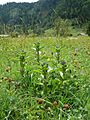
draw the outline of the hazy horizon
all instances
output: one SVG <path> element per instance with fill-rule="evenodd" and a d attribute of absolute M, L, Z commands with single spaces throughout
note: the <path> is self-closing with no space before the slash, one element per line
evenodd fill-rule
<path fill-rule="evenodd" d="M 0 4 L 5 4 L 11 2 L 18 2 L 16 3 L 21 2 L 29 2 L 29 3 L 33 2 L 37 2 L 39 0 L 0 0 Z"/>

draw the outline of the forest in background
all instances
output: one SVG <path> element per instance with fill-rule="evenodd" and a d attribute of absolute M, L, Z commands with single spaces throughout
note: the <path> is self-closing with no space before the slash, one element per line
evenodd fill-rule
<path fill-rule="evenodd" d="M 65 20 L 69 21 L 70 25 L 75 27 L 79 27 L 86 26 L 89 24 L 90 18 L 90 0 L 39 0 L 38 2 L 32 3 L 14 3 L 16 2 L 9 3 L 2 5 L 0 5 L 0 34 L 8 34 L 14 32 L 18 33 L 19 34 L 24 34 L 22 33 L 28 34 L 30 33 L 41 34 L 45 32 L 45 30 L 47 30 L 56 26 L 55 21 L 58 19 L 65 21 Z"/>

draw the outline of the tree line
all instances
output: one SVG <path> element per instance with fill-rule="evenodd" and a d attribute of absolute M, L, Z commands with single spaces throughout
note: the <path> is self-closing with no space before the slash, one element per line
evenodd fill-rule
<path fill-rule="evenodd" d="M 46 30 L 53 27 L 56 20 L 56 19 L 60 18 L 64 20 L 69 19 L 71 22 L 73 26 L 78 25 L 78 26 L 82 26 L 84 24 L 89 22 L 90 20 L 90 0 L 39 0 L 38 2 L 32 3 L 14 3 L 16 2 L 9 3 L 2 5 L 0 5 L 0 34 L 14 32 L 23 33 L 28 34 L 29 31 L 38 34 L 42 33 Z"/>

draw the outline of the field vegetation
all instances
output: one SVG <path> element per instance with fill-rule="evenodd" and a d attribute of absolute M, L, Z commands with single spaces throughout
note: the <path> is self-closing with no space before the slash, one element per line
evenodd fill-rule
<path fill-rule="evenodd" d="M 68 37 L 35 37 L 23 36 L 14 38 L 10 37 L 0 38 L 0 120 L 89 120 L 90 118 L 90 62 L 90 37 L 86 36 Z"/>
<path fill-rule="evenodd" d="M 39 0 L 34 3 L 17 3 L 13 2 L 0 5 L 0 120 L 90 120 L 90 0 Z"/>

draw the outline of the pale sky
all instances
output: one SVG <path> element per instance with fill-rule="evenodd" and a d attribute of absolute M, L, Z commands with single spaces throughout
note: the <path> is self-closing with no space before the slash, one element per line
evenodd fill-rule
<path fill-rule="evenodd" d="M 0 0 L 0 4 L 4 4 L 8 2 L 35 2 L 39 0 Z"/>

